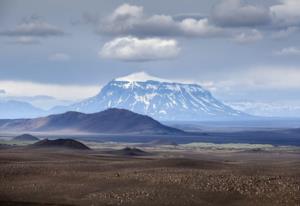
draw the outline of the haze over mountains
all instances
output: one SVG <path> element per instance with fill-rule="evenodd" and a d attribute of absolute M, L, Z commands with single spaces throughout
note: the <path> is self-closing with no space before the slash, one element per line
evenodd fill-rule
<path fill-rule="evenodd" d="M 2 101 L 0 104 L 0 119 L 32 118 L 55 114 L 64 113 L 70 111 L 75 111 L 85 113 L 96 113 L 111 108 L 120 108 L 129 110 L 141 114 L 147 115 L 158 120 L 184 120 L 188 121 L 207 120 L 232 119 L 246 118 L 249 116 L 244 113 L 234 109 L 215 98 L 210 92 L 199 85 L 195 84 L 187 84 L 179 83 L 151 76 L 143 72 L 139 72 L 123 77 L 114 79 L 104 86 L 99 93 L 95 96 L 74 104 L 67 106 L 57 106 L 47 111 L 33 106 L 27 102 L 17 101 Z"/>
<path fill-rule="evenodd" d="M 43 110 L 34 106 L 29 103 L 21 101 L 10 100 L 8 101 L 0 101 L 0 118 L 2 119 L 6 119 L 25 118 L 31 118 L 41 116 L 47 113 Z"/>

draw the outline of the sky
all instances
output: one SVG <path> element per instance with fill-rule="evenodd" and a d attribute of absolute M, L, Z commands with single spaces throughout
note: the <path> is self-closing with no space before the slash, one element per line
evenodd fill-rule
<path fill-rule="evenodd" d="M 233 106 L 246 110 L 246 107 L 263 114 L 270 112 L 276 107 L 276 115 L 300 115 L 300 0 L 189 0 L 181 1 L 177 0 L 151 1 L 88 0 L 84 1 L 76 0 L 0 0 L 0 96 L 27 97 L 44 95 L 51 96 L 66 102 L 77 101 L 97 94 L 102 86 L 112 79 L 132 73 L 143 71 L 160 78 L 183 82 L 197 83 L 208 89 L 218 98 Z"/>

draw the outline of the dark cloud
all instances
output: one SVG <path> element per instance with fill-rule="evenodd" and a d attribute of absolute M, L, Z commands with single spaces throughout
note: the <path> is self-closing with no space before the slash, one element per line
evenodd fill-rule
<path fill-rule="evenodd" d="M 210 37 L 221 36 L 225 33 L 222 29 L 211 24 L 207 18 L 202 18 L 189 15 L 190 16 L 183 16 L 174 18 L 169 15 L 158 15 L 146 16 L 143 12 L 143 7 L 133 5 L 123 4 L 113 11 L 111 15 L 101 21 L 100 25 L 97 31 L 99 34 L 112 35 L 132 35 L 142 37 L 164 36 L 193 37 Z"/>
<path fill-rule="evenodd" d="M 213 9 L 210 17 L 214 23 L 220 26 L 225 27 L 250 27 L 266 25 L 271 23 L 271 19 L 269 9 L 257 6 L 251 5 L 245 5 L 240 2 L 240 0 L 222 0 L 219 4 L 215 5 Z"/>
<path fill-rule="evenodd" d="M 275 33 L 281 30 L 281 33 L 286 30 L 291 31 L 291 29 L 287 29 L 282 25 L 297 27 L 294 25 L 300 21 L 300 15 L 298 11 L 300 7 L 300 2 L 293 0 L 283 0 L 281 4 L 265 5 L 260 5 L 253 3 L 245 3 L 240 0 L 222 0 L 213 6 L 211 12 L 207 15 L 196 13 L 179 14 L 174 16 L 162 14 L 146 15 L 142 6 L 123 4 L 116 8 L 110 15 L 105 18 L 100 19 L 96 16 L 86 14 L 82 21 L 88 23 L 92 23 L 98 26 L 96 30 L 100 35 L 115 36 L 120 36 L 155 37 L 194 37 L 205 38 L 224 37 L 228 38 L 236 37 L 238 32 L 242 38 L 251 29 L 255 29 L 259 32 L 268 30 Z M 249 41 L 248 36 L 241 41 L 254 42 L 254 40 Z M 250 39 L 261 39 L 258 34 L 255 38 Z"/>

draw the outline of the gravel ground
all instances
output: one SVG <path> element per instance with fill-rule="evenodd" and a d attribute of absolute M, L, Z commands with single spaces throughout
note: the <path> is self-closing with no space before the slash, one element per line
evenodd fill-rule
<path fill-rule="evenodd" d="M 269 205 L 300 205 L 300 154 L 270 153 L 266 155 L 258 153 L 235 153 L 223 155 L 202 154 L 198 156 L 194 154 L 192 156 L 175 154 L 170 154 L 171 158 L 156 155 L 148 157 L 130 157 L 106 155 L 100 151 L 85 152 L 74 151 L 25 150 L 19 149 L 2 149 L 0 153 L 0 205 L 145 205 Z"/>

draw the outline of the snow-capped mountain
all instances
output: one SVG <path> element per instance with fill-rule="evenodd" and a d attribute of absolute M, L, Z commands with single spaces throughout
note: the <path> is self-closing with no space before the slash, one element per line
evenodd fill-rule
<path fill-rule="evenodd" d="M 108 108 L 121 108 L 130 110 L 142 114 L 148 115 L 159 120 L 199 120 L 225 118 L 237 118 L 246 115 L 243 113 L 235 110 L 213 97 L 211 93 L 200 86 L 196 84 L 189 84 L 177 83 L 162 79 L 150 76 L 143 72 L 119 78 L 113 80 L 103 87 L 99 94 L 74 105 L 66 109 L 70 110 L 88 113 L 98 112 Z M 61 112 L 67 108 L 56 108 Z"/>

